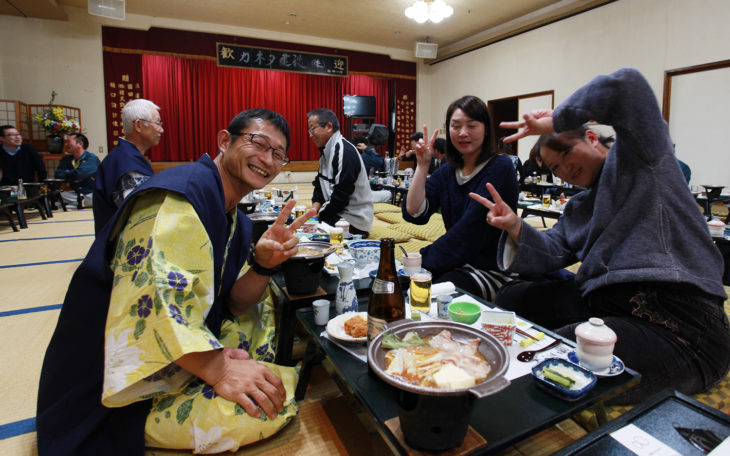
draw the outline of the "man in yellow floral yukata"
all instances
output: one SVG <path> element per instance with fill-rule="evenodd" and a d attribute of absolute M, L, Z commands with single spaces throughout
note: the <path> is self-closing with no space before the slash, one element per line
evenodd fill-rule
<path fill-rule="evenodd" d="M 288 423 L 299 412 L 293 397 L 298 375 L 294 368 L 274 365 L 274 327 L 272 301 L 266 287 L 275 267 L 297 252 L 296 229 L 314 213 L 312 209 L 286 227 L 285 222 L 295 204 L 291 200 L 254 248 L 250 249 L 252 223 L 236 207 L 244 195 L 269 183 L 288 161 L 289 127 L 281 115 L 262 108 L 241 112 L 217 136 L 218 154 L 214 161 L 206 154 L 193 164 L 178 166 L 158 174 L 134 191 L 103 229 L 71 281 L 54 335 L 48 347 L 40 380 L 37 423 L 39 454 L 65 455 L 70 454 L 142 454 L 145 447 L 191 449 L 197 453 L 217 453 L 266 438 Z"/>

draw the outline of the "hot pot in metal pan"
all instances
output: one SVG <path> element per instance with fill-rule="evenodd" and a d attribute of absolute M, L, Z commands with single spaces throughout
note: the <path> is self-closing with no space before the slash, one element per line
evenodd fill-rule
<path fill-rule="evenodd" d="M 505 377 L 509 364 L 509 356 L 505 347 L 495 338 L 489 334 L 463 324 L 445 321 L 420 321 L 400 320 L 390 324 L 386 330 L 371 341 L 368 347 L 368 364 L 378 377 L 392 386 L 398 407 L 400 423 L 406 443 L 413 448 L 428 451 L 441 451 L 460 446 L 463 442 L 468 429 L 472 409 L 476 400 L 496 393 L 507 387 L 511 383 Z M 462 343 L 475 338 L 480 340 L 478 350 L 491 365 L 489 377 L 472 387 L 455 389 L 440 389 L 417 386 L 385 373 L 385 356 L 388 349 L 381 347 L 383 337 L 390 332 L 402 338 L 410 331 L 416 331 L 421 338 L 438 334 L 443 330 L 448 330 L 454 340 Z"/>

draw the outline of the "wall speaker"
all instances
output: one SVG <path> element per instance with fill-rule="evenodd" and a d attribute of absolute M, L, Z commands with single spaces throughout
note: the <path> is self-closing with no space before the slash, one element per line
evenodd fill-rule
<path fill-rule="evenodd" d="M 419 58 L 425 58 L 432 59 L 437 57 L 438 45 L 439 44 L 422 42 L 417 42 L 415 49 L 415 56 Z"/>
<path fill-rule="evenodd" d="M 389 133 L 387 128 L 385 125 L 377 124 L 371 124 L 368 134 L 368 142 L 373 145 L 380 146 L 386 143 L 388 139 Z"/>
<path fill-rule="evenodd" d="M 114 19 L 125 20 L 125 0 L 88 0 L 88 13 L 92 15 L 100 16 Z"/>

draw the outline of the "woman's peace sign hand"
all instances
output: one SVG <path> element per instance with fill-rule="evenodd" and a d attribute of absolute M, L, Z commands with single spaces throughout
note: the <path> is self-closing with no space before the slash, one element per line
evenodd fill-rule
<path fill-rule="evenodd" d="M 417 159 L 417 163 L 419 166 L 423 166 L 428 170 L 433 156 L 434 144 L 439 132 L 437 128 L 429 139 L 428 133 L 428 129 L 426 125 L 423 125 L 423 131 L 424 137 L 418 141 L 415 150 Z"/>

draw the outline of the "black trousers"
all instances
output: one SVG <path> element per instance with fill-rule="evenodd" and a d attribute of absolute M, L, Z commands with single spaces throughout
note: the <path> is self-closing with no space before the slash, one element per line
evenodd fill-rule
<path fill-rule="evenodd" d="M 625 364 L 642 375 L 641 383 L 615 398 L 611 403 L 635 403 L 665 388 L 672 388 L 686 394 L 694 394 L 710 388 L 726 375 L 730 366 L 730 331 L 727 317 L 723 311 L 723 298 L 706 294 L 692 285 L 687 284 L 646 282 L 617 284 L 598 289 L 582 297 L 575 282 L 571 280 L 537 282 L 513 281 L 500 288 L 495 304 L 556 332 L 564 337 L 575 340 L 575 327 L 590 317 L 600 317 L 618 335 L 614 352 Z"/>

